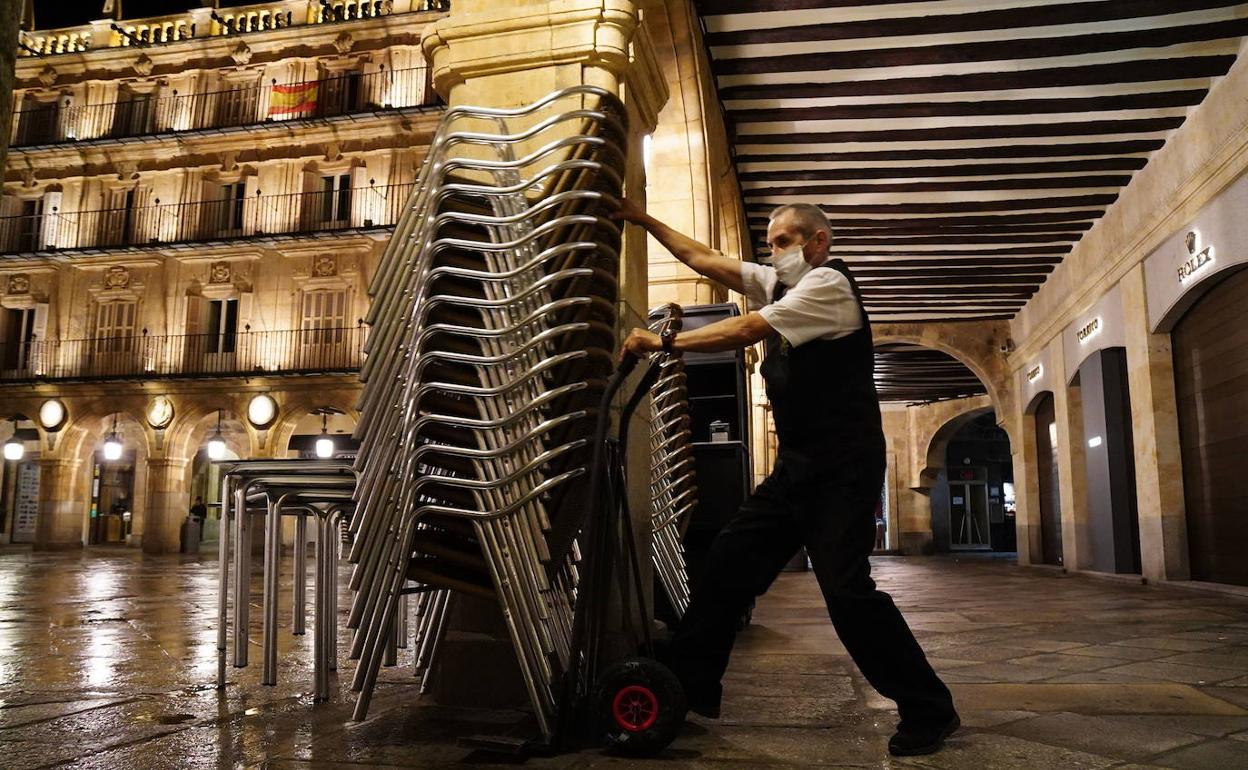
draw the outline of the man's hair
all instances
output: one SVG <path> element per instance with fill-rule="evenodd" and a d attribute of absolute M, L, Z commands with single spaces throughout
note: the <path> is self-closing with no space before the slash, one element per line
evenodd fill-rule
<path fill-rule="evenodd" d="M 769 220 L 773 221 L 786 212 L 792 213 L 798 232 L 805 238 L 809 239 L 818 231 L 823 230 L 827 232 L 830 240 L 833 234 L 833 230 L 827 217 L 821 208 L 816 205 L 807 203 L 793 203 L 779 206 L 771 213 Z"/>

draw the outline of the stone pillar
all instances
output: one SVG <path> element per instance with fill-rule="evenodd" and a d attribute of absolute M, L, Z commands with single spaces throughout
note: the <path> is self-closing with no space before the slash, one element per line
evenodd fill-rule
<path fill-rule="evenodd" d="M 1149 580 L 1190 580 L 1189 553 L 1186 534 L 1185 504 L 1171 343 L 1169 334 L 1150 334 L 1143 266 L 1140 262 L 1121 281 L 1135 464 L 1135 475 L 1139 523 L 1142 575 Z"/>
<path fill-rule="evenodd" d="M 1011 442 L 1016 505 L 1017 562 L 1021 565 L 1039 564 L 1043 562 L 1041 534 L 1039 481 L 1036 449 L 1035 420 L 1033 416 L 1017 410 L 1013 418 L 1015 428 L 1010 433 L 1017 439 Z"/>
<path fill-rule="evenodd" d="M 179 549 L 179 530 L 189 511 L 190 503 L 188 471 L 190 466 L 190 460 L 186 458 L 149 457 L 147 461 L 147 491 L 142 546 L 144 552 L 154 554 L 177 553 Z"/>
<path fill-rule="evenodd" d="M 0 169 L 5 168 L 5 162 L 11 130 L 11 123 L 13 115 L 13 96 L 15 72 L 15 60 L 18 43 L 18 34 L 22 3 L 18 0 L 0 0 Z"/>
<path fill-rule="evenodd" d="M 1090 569 L 1092 561 L 1087 502 L 1087 477 L 1085 451 L 1083 440 L 1083 422 L 1081 388 L 1070 386 L 1063 352 L 1058 350 L 1052 358 L 1055 412 L 1057 429 L 1063 551 L 1063 565 L 1069 570 Z"/>
<path fill-rule="evenodd" d="M 79 458 L 43 457 L 40 461 L 39 511 L 34 544 L 35 550 L 65 550 L 81 548 L 83 544 L 84 526 L 90 492 L 84 488 L 82 473 L 85 463 Z"/>

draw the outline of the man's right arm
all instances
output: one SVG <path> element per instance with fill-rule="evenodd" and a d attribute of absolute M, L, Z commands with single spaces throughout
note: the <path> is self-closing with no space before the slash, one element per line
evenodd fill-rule
<path fill-rule="evenodd" d="M 677 231 L 650 215 L 629 199 L 620 199 L 618 208 L 611 213 L 613 219 L 631 222 L 640 226 L 652 235 L 679 260 L 700 274 L 724 285 L 732 291 L 744 293 L 741 265 L 740 261 L 729 258 L 701 243 Z"/>

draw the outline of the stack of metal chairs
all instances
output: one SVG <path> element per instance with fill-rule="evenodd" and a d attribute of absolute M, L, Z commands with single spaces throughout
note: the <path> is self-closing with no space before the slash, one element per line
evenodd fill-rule
<path fill-rule="evenodd" d="M 681 539 L 689 517 L 697 503 L 697 493 L 685 365 L 680 357 L 660 353 L 652 357 L 651 365 L 659 365 L 661 372 L 651 391 L 649 422 L 650 426 L 650 501 L 653 567 L 676 618 L 682 616 L 689 603 L 689 587 Z M 660 333 L 665 330 L 679 331 L 682 325 L 681 308 L 673 304 L 664 307 L 660 313 L 652 312 L 651 330 Z"/>
<path fill-rule="evenodd" d="M 447 112 L 418 181 L 416 193 L 387 250 L 372 285 L 371 327 L 360 407 L 357 512 L 353 519 L 351 653 L 359 662 L 352 687 L 359 692 L 354 718 L 365 718 L 380 668 L 407 639 L 411 619 L 417 671 L 426 675 L 438 653 L 454 591 L 499 601 L 539 726 L 549 739 L 557 709 L 556 683 L 568 667 L 579 557 L 575 539 L 582 521 L 590 439 L 600 396 L 615 359 L 620 227 L 607 218 L 603 198 L 621 195 L 626 134 L 623 106 L 603 89 L 584 86 L 563 90 L 521 110 L 453 108 Z M 407 618 L 407 598 L 417 595 Z"/>

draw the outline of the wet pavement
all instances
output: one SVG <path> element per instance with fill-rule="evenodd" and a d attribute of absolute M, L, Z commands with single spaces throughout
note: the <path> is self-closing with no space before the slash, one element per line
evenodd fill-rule
<path fill-rule="evenodd" d="M 528 760 L 525 767 L 775 768 L 784 766 L 1073 769 L 1163 767 L 1187 769 L 1248 767 L 1248 599 L 1129 584 L 1016 567 L 1000 559 L 877 558 L 876 571 L 882 587 L 893 593 L 958 702 L 965 726 L 940 754 L 903 761 L 887 758 L 886 743 L 896 719 L 890 704 L 871 692 L 835 640 L 810 573 L 784 574 L 755 610 L 754 623 L 740 638 L 726 684 L 725 711 L 718 722 L 694 717 L 664 756 L 645 762 L 610 757 L 596 751 Z M 423 701 L 407 668 L 386 670 L 368 722 L 350 724 L 349 662 L 341 662 L 331 703 L 314 705 L 311 698 L 311 636 L 293 637 L 283 630 L 279 686 L 261 687 L 258 665 L 235 671 L 224 694 L 215 690 L 215 562 L 212 555 L 152 558 L 127 550 L 95 549 L 73 554 L 41 554 L 10 546 L 0 550 L 0 768 L 358 768 L 495 767 L 506 762 L 458 745 L 458 736 L 501 732 L 524 721 L 522 712 L 448 708 Z"/>

